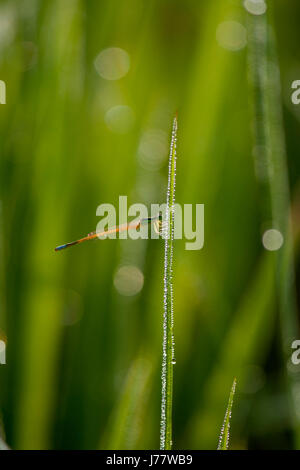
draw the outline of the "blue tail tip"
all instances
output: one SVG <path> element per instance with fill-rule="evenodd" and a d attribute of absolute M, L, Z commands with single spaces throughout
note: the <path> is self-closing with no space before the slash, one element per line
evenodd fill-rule
<path fill-rule="evenodd" d="M 59 251 L 65 248 L 66 248 L 67 245 L 65 244 L 63 245 L 57 246 L 55 249 L 55 251 Z"/>

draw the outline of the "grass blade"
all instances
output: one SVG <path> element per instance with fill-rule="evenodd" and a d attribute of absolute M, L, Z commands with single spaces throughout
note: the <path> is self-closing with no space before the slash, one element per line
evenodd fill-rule
<path fill-rule="evenodd" d="M 217 359 L 209 377 L 206 378 L 203 396 L 196 417 L 189 424 L 189 440 L 196 449 L 201 442 L 201 449 L 209 449 L 214 448 L 213 444 L 218 433 L 220 418 L 224 408 L 225 384 L 229 388 L 228 379 L 234 370 L 235 376 L 239 378 L 239 387 L 242 387 L 247 379 L 247 364 L 263 364 L 267 353 L 274 330 L 275 320 L 274 310 L 275 300 L 275 259 L 264 252 L 253 274 L 252 279 L 244 292 L 225 337 L 222 342 Z M 242 424 L 239 422 L 240 429 Z"/>
<path fill-rule="evenodd" d="M 146 415 L 149 404 L 149 395 L 151 387 L 151 379 L 153 366 L 147 354 L 141 352 L 133 362 L 123 385 L 120 389 L 120 395 L 118 403 L 112 413 L 105 433 L 100 443 L 100 449 L 118 450 L 123 449 L 137 449 L 139 441 L 145 430 L 143 426 L 146 419 Z"/>
<path fill-rule="evenodd" d="M 282 236 L 283 244 L 280 250 L 275 250 L 276 262 L 276 274 L 277 296 L 280 318 L 282 349 L 285 363 L 290 360 L 291 345 L 299 330 L 299 323 L 297 317 L 297 303 L 295 285 L 295 276 L 293 242 L 290 212 L 290 191 L 282 109 L 280 74 L 277 56 L 275 35 L 273 25 L 271 1 L 269 2 L 267 14 L 259 16 L 248 14 L 249 46 L 250 81 L 255 95 L 254 104 L 255 144 L 260 150 L 258 157 L 260 166 L 265 166 L 267 170 L 265 176 L 265 190 L 266 196 L 260 205 L 265 206 L 264 200 L 268 199 L 269 211 L 264 210 L 262 216 L 264 225 L 267 221 L 271 228 L 275 228 Z M 286 379 L 289 392 L 290 412 L 290 418 L 294 428 L 297 446 L 300 442 L 300 416 L 297 399 L 300 382 L 298 375 L 293 373 L 286 368 Z"/>
<path fill-rule="evenodd" d="M 217 450 L 228 450 L 229 443 L 230 429 L 230 422 L 232 410 L 234 394 L 235 394 L 236 386 L 236 378 L 234 378 L 234 379 L 230 393 L 229 397 L 228 404 L 225 415 L 224 420 L 219 438 L 218 446 Z"/>
<path fill-rule="evenodd" d="M 163 229 L 163 236 L 165 240 L 164 275 L 164 304 L 163 327 L 163 348 L 162 371 L 162 387 L 161 410 L 160 443 L 160 449 L 167 450 L 172 448 L 172 412 L 173 390 L 173 366 L 175 362 L 174 353 L 174 338 L 173 329 L 174 325 L 173 318 L 173 284 L 172 280 L 173 270 L 173 251 L 174 229 L 174 214 L 175 194 L 176 172 L 176 151 L 177 129 L 177 114 L 173 122 L 169 161 L 168 181 L 166 211 L 166 218 Z"/>

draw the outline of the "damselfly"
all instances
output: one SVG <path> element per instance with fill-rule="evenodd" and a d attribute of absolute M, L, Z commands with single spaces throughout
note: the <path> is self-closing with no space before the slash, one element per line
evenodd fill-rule
<path fill-rule="evenodd" d="M 104 238 L 111 234 L 127 231 L 139 229 L 142 225 L 147 225 L 154 224 L 154 228 L 157 233 L 161 233 L 162 221 L 162 214 L 154 217 L 144 218 L 120 225 L 99 233 L 95 232 L 90 233 L 86 236 L 82 238 L 75 241 L 64 244 L 56 247 L 54 251 L 59 251 L 71 246 L 79 244 L 83 242 L 93 240 L 99 238 Z"/>

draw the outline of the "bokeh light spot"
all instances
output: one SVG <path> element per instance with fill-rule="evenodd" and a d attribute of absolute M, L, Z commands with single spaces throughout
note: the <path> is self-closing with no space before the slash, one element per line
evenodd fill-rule
<path fill-rule="evenodd" d="M 246 29 L 241 23 L 234 21 L 226 21 L 219 24 L 217 28 L 216 34 L 216 38 L 220 46 L 228 50 L 233 51 L 237 51 L 245 47 L 247 43 L 247 34 Z"/>
<path fill-rule="evenodd" d="M 265 13 L 267 9 L 267 6 L 265 1 L 263 0 L 245 0 L 244 2 L 244 6 L 246 10 L 250 13 L 254 15 L 261 15 Z"/>
<path fill-rule="evenodd" d="M 143 168 L 150 171 L 156 171 L 160 169 L 164 163 L 168 155 L 168 135 L 164 131 L 157 129 L 150 129 L 143 134 L 140 143 L 138 151 L 138 159 L 141 166 Z"/>
<path fill-rule="evenodd" d="M 94 62 L 95 67 L 97 71 L 101 77 L 107 80 L 118 80 L 125 76 L 128 72 L 130 68 L 130 58 L 128 53 L 123 49 L 113 47 L 115 48 L 109 48 L 102 50 L 96 58 Z"/>
<path fill-rule="evenodd" d="M 119 294 L 126 296 L 131 296 L 135 295 L 139 293 L 143 287 L 144 282 L 144 278 L 143 274 L 140 269 L 135 266 L 131 265 L 127 265 L 125 266 L 121 266 L 116 272 L 114 278 L 114 285 Z"/>
<path fill-rule="evenodd" d="M 281 232 L 275 229 L 270 229 L 266 231 L 265 231 L 262 238 L 262 242 L 265 249 L 271 251 L 275 251 L 280 249 L 284 241 L 283 234 L 282 236 Z"/>
<path fill-rule="evenodd" d="M 122 105 L 112 106 L 106 113 L 105 116 L 105 121 L 108 128 L 113 132 L 120 134 L 124 134 L 128 132 L 132 129 L 135 119 L 134 113 L 132 109 L 128 106 Z"/>

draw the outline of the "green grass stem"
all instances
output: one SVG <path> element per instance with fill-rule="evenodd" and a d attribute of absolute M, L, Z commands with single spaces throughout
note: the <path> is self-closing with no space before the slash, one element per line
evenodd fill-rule
<path fill-rule="evenodd" d="M 217 450 L 228 450 L 229 445 L 230 429 L 230 423 L 233 404 L 233 401 L 236 388 L 236 378 L 234 378 L 232 386 L 229 397 L 228 404 L 225 415 L 219 438 L 218 446 Z"/>
<path fill-rule="evenodd" d="M 166 220 L 164 221 L 163 234 L 165 241 L 164 274 L 164 304 L 163 327 L 163 348 L 162 371 L 162 386 L 161 409 L 160 449 L 167 450 L 172 448 L 172 412 L 173 390 L 173 367 L 175 363 L 174 350 L 174 335 L 173 330 L 174 326 L 173 315 L 173 252 L 174 230 L 174 214 L 175 194 L 176 172 L 176 151 L 177 129 L 177 114 L 173 122 L 169 161 L 168 183 L 166 209 Z"/>

